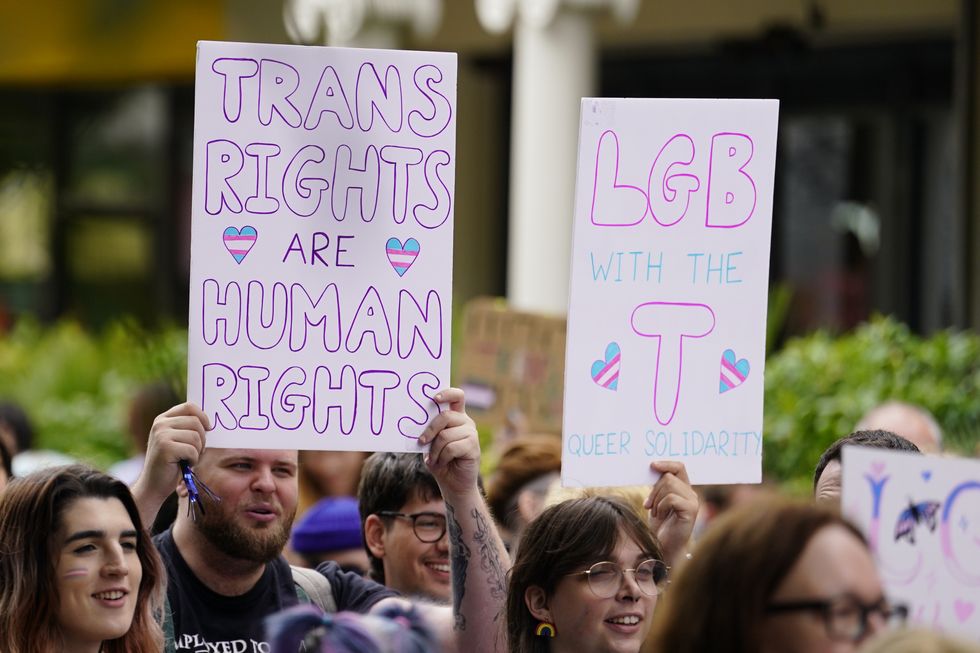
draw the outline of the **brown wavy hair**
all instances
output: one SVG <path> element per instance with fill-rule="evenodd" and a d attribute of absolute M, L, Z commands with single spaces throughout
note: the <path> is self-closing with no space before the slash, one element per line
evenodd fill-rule
<path fill-rule="evenodd" d="M 62 526 L 62 516 L 72 503 L 81 498 L 117 499 L 123 504 L 138 534 L 136 549 L 142 572 L 132 624 L 125 636 L 103 642 L 102 653 L 158 653 L 163 648 L 163 634 L 154 616 L 161 614 L 165 579 L 161 561 L 142 524 L 136 504 L 127 486 L 117 479 L 82 465 L 69 465 L 42 470 L 12 481 L 0 496 L 0 647 L 4 653 L 39 653 L 55 650 L 62 645 L 62 637 L 56 615 L 59 600 L 55 578 L 56 556 L 54 536 Z"/>
<path fill-rule="evenodd" d="M 570 573 L 612 556 L 622 531 L 636 543 L 643 552 L 653 558 L 664 559 L 661 547 L 647 526 L 627 504 L 617 498 L 600 496 L 565 501 L 547 509 L 529 525 L 523 534 L 511 572 L 506 606 L 508 651 L 512 653 L 547 653 L 549 649 L 548 639 L 535 636 L 534 629 L 538 623 L 525 604 L 525 592 L 529 586 L 540 586 L 549 597 L 553 594 L 560 580 Z"/>
<path fill-rule="evenodd" d="M 698 653 L 705 650 L 714 653 L 757 653 L 762 647 L 762 629 L 767 606 L 774 592 L 793 567 L 809 542 L 817 532 L 829 526 L 842 526 L 866 545 L 863 535 L 837 513 L 811 504 L 779 499 L 757 501 L 731 511 L 720 517 L 698 544 L 690 561 L 681 569 L 657 607 L 653 628 L 642 649 L 642 653 Z"/>

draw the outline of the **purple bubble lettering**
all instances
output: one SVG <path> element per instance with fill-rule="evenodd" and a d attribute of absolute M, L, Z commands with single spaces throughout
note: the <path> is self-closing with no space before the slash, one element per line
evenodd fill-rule
<path fill-rule="evenodd" d="M 951 514 L 964 493 L 980 490 L 980 482 L 971 480 L 958 484 L 951 490 L 944 503 L 940 528 L 940 545 L 948 569 L 959 581 L 972 586 L 980 586 L 980 575 L 973 571 L 980 571 L 976 567 L 972 570 L 965 566 L 958 553 L 951 532 Z M 967 558 L 975 563 L 980 559 L 976 550 L 980 542 L 973 537 L 973 550 Z"/>
<path fill-rule="evenodd" d="M 411 439 L 417 439 L 431 420 L 442 411 L 439 405 L 434 399 L 435 393 L 442 386 L 439 378 L 431 372 L 418 372 L 409 378 L 406 387 L 409 398 L 418 409 L 418 419 L 414 419 L 409 415 L 401 417 L 397 422 L 398 431 L 404 437 Z"/>
<path fill-rule="evenodd" d="M 390 354 L 392 349 L 392 338 L 389 323 L 383 304 L 375 286 L 369 286 L 366 291 L 356 312 L 346 338 L 345 345 L 347 352 L 356 353 L 362 345 L 366 335 L 370 334 L 376 353 L 384 356 Z"/>
<path fill-rule="evenodd" d="M 268 159 L 277 156 L 282 151 L 278 145 L 267 143 L 250 143 L 245 148 L 245 153 L 256 160 L 256 181 L 255 194 L 246 199 L 245 208 L 248 212 L 258 214 L 270 214 L 276 212 L 279 208 L 279 201 L 268 195 Z"/>
<path fill-rule="evenodd" d="M 632 226 L 640 223 L 646 215 L 648 204 L 646 193 L 640 188 L 619 182 L 619 170 L 620 148 L 617 134 L 611 130 L 606 130 L 600 137 L 597 149 L 594 176 L 591 216 L 592 223 L 598 226 Z"/>
<path fill-rule="evenodd" d="M 233 213 L 241 213 L 243 206 L 235 190 L 229 180 L 239 174 L 244 166 L 244 156 L 242 150 L 232 141 L 222 139 L 218 139 L 207 142 L 206 147 L 205 178 L 205 211 L 212 215 L 218 215 L 224 206 Z"/>
<path fill-rule="evenodd" d="M 242 302 L 241 289 L 236 282 L 227 283 L 223 297 L 218 281 L 214 279 L 206 279 L 202 285 L 202 321 L 203 339 L 209 345 L 213 345 L 217 342 L 219 329 L 223 331 L 223 342 L 230 347 L 238 342 L 240 330 Z"/>
<path fill-rule="evenodd" d="M 396 224 L 402 224 L 407 216 L 409 187 L 410 183 L 410 168 L 422 163 L 423 157 L 422 149 L 396 146 L 386 146 L 381 148 L 380 155 L 381 159 L 387 163 L 392 165 L 394 169 L 394 181 L 392 189 L 392 213 Z"/>
<path fill-rule="evenodd" d="M 270 125 L 274 114 L 278 115 L 288 127 L 299 128 L 303 121 L 300 112 L 289 99 L 299 86 L 300 78 L 298 71 L 289 64 L 271 59 L 262 59 L 260 63 L 259 78 L 258 118 L 262 125 Z"/>
<path fill-rule="evenodd" d="M 249 282 L 247 293 L 246 322 L 246 333 L 249 340 L 254 347 L 263 350 L 271 349 L 281 342 L 285 334 L 288 312 L 287 286 L 280 282 L 274 283 L 270 302 L 265 301 L 265 288 L 261 282 L 254 280 Z"/>
<path fill-rule="evenodd" d="M 210 417 L 211 424 L 231 431 L 238 427 L 238 422 L 233 411 L 229 407 L 227 401 L 235 394 L 237 387 L 237 377 L 233 369 L 221 363 L 207 363 L 202 366 L 202 411 Z"/>
<path fill-rule="evenodd" d="M 335 219 L 341 221 L 346 218 L 349 205 L 348 197 L 352 190 L 360 196 L 359 209 L 362 222 L 370 222 L 376 216 L 380 179 L 380 163 L 378 151 L 372 144 L 367 147 L 362 168 L 353 167 L 351 147 L 342 144 L 336 151 L 334 173 L 332 183 L 331 208 Z"/>
<path fill-rule="evenodd" d="M 246 58 L 218 58 L 212 64 L 212 70 L 223 77 L 223 111 L 226 120 L 231 123 L 237 122 L 240 117 L 242 105 L 242 80 L 256 75 L 258 71 L 258 64 L 254 59 Z"/>
<path fill-rule="evenodd" d="M 324 162 L 326 157 L 324 150 L 316 145 L 306 145 L 298 150 L 285 169 L 282 182 L 282 197 L 287 206 L 292 213 L 300 217 L 308 217 L 314 214 L 319 208 L 323 193 L 330 185 L 325 178 L 312 175 L 304 176 L 304 170 L 308 164 L 320 164 Z"/>
<path fill-rule="evenodd" d="M 374 125 L 374 118 L 376 111 L 388 129 L 395 133 L 401 132 L 403 116 L 403 100 L 400 73 L 395 66 L 389 65 L 385 72 L 385 79 L 382 81 L 375 66 L 369 62 L 364 62 L 358 72 L 355 90 L 355 99 L 358 125 L 362 131 L 369 132 Z"/>
<path fill-rule="evenodd" d="M 442 72 L 437 66 L 426 64 L 416 69 L 413 78 L 415 86 L 428 106 L 429 111 L 423 112 L 417 109 L 410 112 L 408 118 L 409 127 L 413 133 L 424 138 L 434 137 L 442 133 L 450 123 L 452 118 L 452 103 L 441 93 L 432 86 L 442 83 L 444 77 Z"/>
<path fill-rule="evenodd" d="M 339 125 L 345 129 L 350 130 L 354 125 L 354 118 L 342 84 L 335 69 L 328 65 L 322 71 L 308 109 L 304 125 L 307 130 L 312 130 L 317 128 L 324 113 L 332 113 Z"/>
<path fill-rule="evenodd" d="M 267 368 L 258 366 L 241 366 L 238 371 L 238 377 L 246 382 L 246 410 L 239 420 L 239 427 L 248 430 L 266 430 L 269 425 L 269 418 L 261 412 L 261 383 L 270 377 L 270 372 Z"/>
<path fill-rule="evenodd" d="M 426 159 L 424 167 L 424 175 L 426 183 L 434 201 L 433 206 L 423 203 L 416 206 L 413 210 L 413 215 L 420 226 L 429 229 L 435 229 L 445 223 L 451 212 L 452 195 L 439 174 L 439 169 L 448 165 L 451 160 L 450 155 L 445 150 L 434 150 Z"/>
<path fill-rule="evenodd" d="M 398 356 L 403 359 L 408 359 L 415 347 L 416 335 L 432 358 L 438 360 L 442 354 L 443 341 L 441 300 L 436 290 L 429 290 L 426 299 L 426 306 L 424 311 L 409 291 L 402 289 L 399 293 L 398 320 L 397 326 Z"/>
<path fill-rule="evenodd" d="M 675 167 L 687 167 L 693 162 L 696 152 L 693 139 L 685 134 L 677 134 L 666 143 L 657 155 L 649 174 L 647 190 L 650 212 L 656 222 L 663 226 L 671 226 L 681 221 L 686 214 L 690 204 L 692 194 L 701 188 L 697 175 L 686 173 L 671 174 Z M 679 191 L 683 193 L 682 202 L 677 196 Z"/>
<path fill-rule="evenodd" d="M 746 223 L 753 215 L 756 207 L 757 193 L 755 182 L 745 170 L 754 155 L 754 143 L 748 135 L 737 133 L 717 133 L 712 138 L 707 189 L 707 205 L 705 225 L 712 228 L 736 228 Z"/>
<path fill-rule="evenodd" d="M 290 327 L 289 346 L 291 351 L 298 352 L 305 349 L 309 327 L 322 327 L 322 343 L 325 350 L 332 353 L 340 350 L 341 332 L 339 292 L 336 283 L 328 284 L 314 301 L 301 284 L 292 284 L 290 296 Z"/>
<path fill-rule="evenodd" d="M 683 370 L 683 352 L 685 340 L 703 338 L 711 333 L 715 326 L 715 314 L 708 305 L 692 303 L 649 302 L 634 307 L 630 320 L 632 329 L 638 336 L 657 339 L 657 361 L 653 382 L 653 399 L 654 415 L 660 425 L 668 425 L 674 418 L 681 391 Z"/>
<path fill-rule="evenodd" d="M 301 367 L 293 366 L 286 369 L 279 378 L 273 391 L 271 407 L 271 417 L 277 428 L 284 430 L 296 430 L 301 426 L 305 418 L 306 409 L 311 403 L 310 399 L 302 392 L 290 392 L 293 387 L 302 387 L 306 382 L 307 378 L 306 373 Z"/>
<path fill-rule="evenodd" d="M 342 369 L 336 384 L 334 383 L 329 368 L 317 366 L 314 377 L 313 402 L 313 419 L 314 429 L 321 434 L 327 431 L 330 424 L 331 413 L 336 411 L 340 422 L 340 430 L 345 435 L 349 435 L 353 430 L 357 412 L 358 390 L 355 371 L 351 365 L 345 365 Z"/>
<path fill-rule="evenodd" d="M 369 393 L 370 419 L 370 430 L 375 435 L 379 435 L 383 431 L 387 392 L 399 386 L 400 378 L 398 374 L 389 370 L 368 370 L 361 373 L 358 377 L 358 383 Z"/>

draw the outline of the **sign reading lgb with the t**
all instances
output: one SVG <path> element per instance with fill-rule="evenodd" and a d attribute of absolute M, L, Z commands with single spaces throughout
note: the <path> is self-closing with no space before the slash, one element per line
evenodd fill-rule
<path fill-rule="evenodd" d="M 706 100 L 584 99 L 582 105 L 565 379 L 563 481 L 567 485 L 617 485 L 650 483 L 649 462 L 670 458 L 685 462 L 693 483 L 758 482 L 761 478 L 763 387 L 766 313 L 778 102 L 773 100 Z"/>

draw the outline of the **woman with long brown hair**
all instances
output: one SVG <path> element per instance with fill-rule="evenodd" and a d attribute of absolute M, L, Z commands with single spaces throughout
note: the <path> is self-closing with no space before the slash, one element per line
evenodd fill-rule
<path fill-rule="evenodd" d="M 863 642 L 884 629 L 889 620 L 904 620 L 904 610 L 887 603 L 872 555 L 861 532 L 835 512 L 809 504 L 776 499 L 755 502 L 724 514 L 698 544 L 691 560 L 672 581 L 670 592 L 658 610 L 650 640 L 644 646 L 643 653 L 855 653 Z"/>
<path fill-rule="evenodd" d="M 155 619 L 162 606 L 163 578 L 160 560 L 140 521 L 139 512 L 125 483 L 80 464 L 46 469 L 12 481 L 0 496 L 0 651 L 7 653 L 158 653 L 163 647 L 162 632 Z"/>

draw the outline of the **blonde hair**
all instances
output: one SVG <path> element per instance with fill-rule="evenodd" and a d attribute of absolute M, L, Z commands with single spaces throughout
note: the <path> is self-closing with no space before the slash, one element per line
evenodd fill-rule
<path fill-rule="evenodd" d="M 545 508 L 561 503 L 568 500 L 598 497 L 605 497 L 618 499 L 624 503 L 645 522 L 648 517 L 648 511 L 644 507 L 644 503 L 650 492 L 650 488 L 645 486 L 603 487 L 564 487 L 554 484 L 548 493 L 544 501 Z"/>

